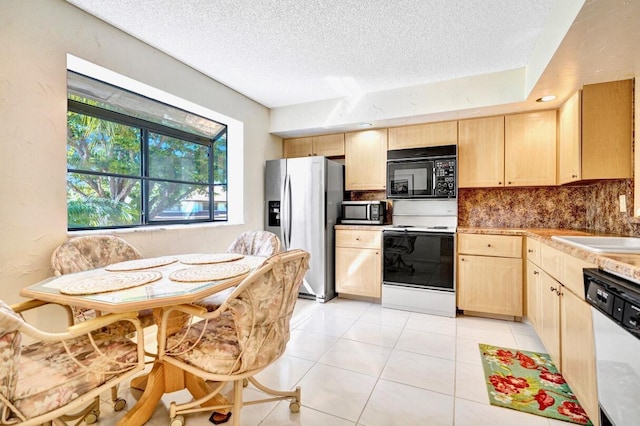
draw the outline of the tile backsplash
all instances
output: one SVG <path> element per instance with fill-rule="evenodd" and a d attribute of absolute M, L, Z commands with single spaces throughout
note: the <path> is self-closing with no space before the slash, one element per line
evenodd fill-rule
<path fill-rule="evenodd" d="M 554 228 L 583 229 L 614 234 L 633 236 L 640 236 L 640 221 L 631 217 L 633 210 L 633 180 L 609 180 L 586 185 L 575 186 L 510 188 L 468 188 L 458 189 L 458 226 L 525 228 Z M 346 198 L 354 200 L 384 200 L 386 195 L 384 191 L 370 191 L 368 192 L 346 192 Z M 627 212 L 619 212 L 619 195 L 626 195 Z M 391 219 L 392 203 L 389 203 L 388 223 Z"/>

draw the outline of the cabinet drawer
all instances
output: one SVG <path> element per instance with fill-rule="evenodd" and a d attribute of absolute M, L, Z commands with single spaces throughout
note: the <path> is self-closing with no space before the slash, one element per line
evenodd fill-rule
<path fill-rule="evenodd" d="M 540 265 L 543 270 L 559 282 L 563 282 L 563 274 L 562 276 L 564 254 L 563 252 L 545 244 L 541 244 L 540 249 Z"/>
<path fill-rule="evenodd" d="M 458 253 L 463 254 L 467 254 L 487 256 L 503 257 L 522 258 L 522 237 L 518 236 L 490 235 L 476 234 L 458 234 Z"/>
<path fill-rule="evenodd" d="M 568 254 L 564 254 L 564 263 L 562 284 L 576 294 L 580 299 L 584 300 L 584 287 L 583 268 L 595 268 L 598 266 Z"/>
<path fill-rule="evenodd" d="M 341 247 L 353 247 L 360 248 L 381 249 L 382 231 L 366 230 L 338 230 L 336 233 L 336 246 Z"/>
<path fill-rule="evenodd" d="M 526 259 L 536 265 L 540 266 L 540 241 L 528 237 L 526 240 Z"/>

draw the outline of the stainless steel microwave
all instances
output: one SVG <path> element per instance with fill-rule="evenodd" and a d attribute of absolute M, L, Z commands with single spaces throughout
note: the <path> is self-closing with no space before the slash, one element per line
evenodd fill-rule
<path fill-rule="evenodd" d="M 384 224 L 386 212 L 386 201 L 343 201 L 341 205 L 341 224 L 371 224 L 375 225 L 380 224 Z"/>
<path fill-rule="evenodd" d="M 457 197 L 457 147 L 453 145 L 400 150 L 391 150 L 387 152 L 387 199 L 444 199 Z"/>

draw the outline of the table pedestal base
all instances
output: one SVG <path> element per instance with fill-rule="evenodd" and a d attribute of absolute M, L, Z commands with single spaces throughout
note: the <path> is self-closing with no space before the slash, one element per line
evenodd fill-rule
<path fill-rule="evenodd" d="M 117 424 L 119 426 L 141 426 L 147 422 L 151 417 L 164 394 L 184 389 L 187 389 L 192 395 L 196 399 L 202 398 L 210 393 L 209 385 L 203 379 L 170 364 L 166 364 L 156 360 L 151 371 L 148 375 L 134 378 L 131 382 L 131 387 L 137 389 L 144 389 L 142 396 L 134 406 Z M 213 406 L 220 405 L 220 401 L 213 397 L 212 399 L 204 403 L 205 406 Z"/>

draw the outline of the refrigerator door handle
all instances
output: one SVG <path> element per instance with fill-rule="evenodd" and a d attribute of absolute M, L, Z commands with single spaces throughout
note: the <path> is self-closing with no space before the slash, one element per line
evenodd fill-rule
<path fill-rule="evenodd" d="M 291 210 L 291 202 L 290 195 L 291 197 L 290 184 L 290 175 L 286 173 L 284 182 L 282 187 L 281 196 L 282 204 L 281 209 L 283 240 L 284 249 L 288 250 L 290 246 L 290 242 L 291 220 L 290 216 Z"/>

